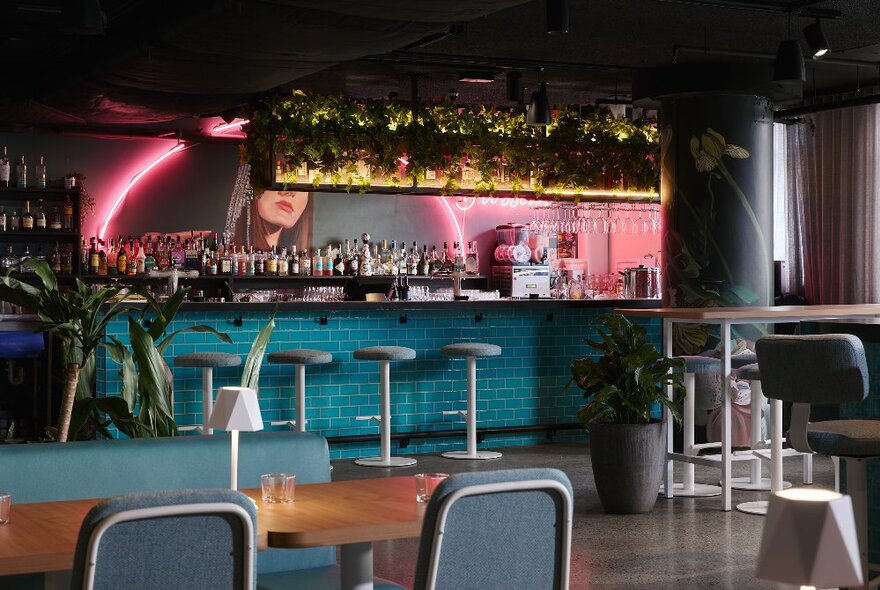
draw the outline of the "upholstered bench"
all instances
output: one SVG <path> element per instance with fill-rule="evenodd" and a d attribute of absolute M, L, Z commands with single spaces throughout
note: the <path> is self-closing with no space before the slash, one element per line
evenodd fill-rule
<path fill-rule="evenodd" d="M 113 440 L 0 446 L 0 490 L 12 493 L 14 504 L 105 497 L 139 491 L 167 490 L 205 487 L 224 488 L 229 486 L 229 440 L 226 435 L 200 437 L 179 437 Z M 317 434 L 285 432 L 242 433 L 239 457 L 239 484 L 240 488 L 259 487 L 261 474 L 275 472 L 291 472 L 296 474 L 298 484 L 330 481 L 329 455 L 326 440 Z M 312 590 L 336 590 L 339 586 L 339 574 L 333 546 L 309 549 L 269 549 L 258 554 L 258 589 L 293 588 L 308 588 Z M 0 588 L 26 589 L 43 587 L 42 576 L 0 577 Z M 401 590 L 399 586 L 378 581 L 376 588 Z"/>

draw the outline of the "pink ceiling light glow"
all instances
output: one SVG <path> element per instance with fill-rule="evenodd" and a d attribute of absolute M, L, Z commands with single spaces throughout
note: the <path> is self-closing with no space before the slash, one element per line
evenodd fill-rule
<path fill-rule="evenodd" d="M 229 123 L 220 124 L 211 129 L 211 135 L 217 135 L 222 134 L 230 130 L 239 129 L 251 121 L 248 119 L 237 119 Z"/>
<path fill-rule="evenodd" d="M 140 180 L 152 170 L 168 158 L 173 155 L 182 151 L 191 145 L 180 143 L 154 160 L 134 176 L 124 189 L 118 196 L 106 217 L 97 237 L 104 239 L 108 226 L 115 216 L 131 190 Z"/>

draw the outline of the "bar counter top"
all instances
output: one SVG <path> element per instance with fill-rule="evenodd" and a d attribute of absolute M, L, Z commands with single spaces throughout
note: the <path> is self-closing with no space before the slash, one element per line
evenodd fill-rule
<path fill-rule="evenodd" d="M 533 310 L 559 308 L 592 309 L 611 308 L 644 309 L 657 308 L 661 306 L 660 299 L 604 299 L 582 300 L 556 299 L 496 299 L 490 300 L 444 301 L 395 301 L 377 302 L 355 301 L 330 302 L 312 301 L 270 302 L 186 302 L 182 304 L 181 311 L 193 312 L 252 311 L 270 311 L 276 308 L 280 311 L 393 311 L 420 310 L 514 309 Z"/>

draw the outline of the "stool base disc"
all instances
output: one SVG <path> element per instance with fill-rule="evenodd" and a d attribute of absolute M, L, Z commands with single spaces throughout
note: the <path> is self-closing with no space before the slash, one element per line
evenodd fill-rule
<path fill-rule="evenodd" d="M 753 483 L 749 477 L 735 477 L 731 479 L 731 485 L 732 489 L 748 491 L 771 491 L 771 480 L 768 478 L 762 478 L 759 482 Z M 783 489 L 787 489 L 793 486 L 790 481 L 783 481 Z"/>
<path fill-rule="evenodd" d="M 712 497 L 721 495 L 721 487 L 707 484 L 695 483 L 692 491 L 684 492 L 684 483 L 674 483 L 673 490 L 674 497 Z M 665 486 L 661 485 L 659 493 L 661 495 L 665 495 Z"/>
<path fill-rule="evenodd" d="M 501 453 L 489 451 L 476 451 L 473 455 L 467 451 L 449 451 L 441 454 L 442 457 L 450 459 L 467 460 L 467 459 L 474 460 L 487 460 L 498 459 L 502 457 Z"/>
<path fill-rule="evenodd" d="M 767 514 L 768 506 L 768 501 L 753 501 L 739 504 L 736 507 L 737 511 L 749 514 L 764 516 Z"/>
<path fill-rule="evenodd" d="M 363 466 L 385 468 L 410 466 L 417 463 L 416 459 L 407 457 L 393 456 L 386 460 L 381 457 L 372 457 L 360 458 L 354 461 L 355 464 Z"/>

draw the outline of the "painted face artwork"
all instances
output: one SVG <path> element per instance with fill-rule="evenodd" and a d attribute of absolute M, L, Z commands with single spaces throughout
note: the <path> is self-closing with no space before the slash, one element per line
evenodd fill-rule
<path fill-rule="evenodd" d="M 291 229 L 300 218 L 308 203 L 308 192 L 278 191 L 266 190 L 257 201 L 257 210 L 261 218 L 268 224 L 285 229 Z"/>

